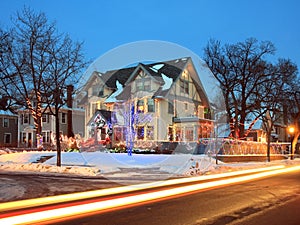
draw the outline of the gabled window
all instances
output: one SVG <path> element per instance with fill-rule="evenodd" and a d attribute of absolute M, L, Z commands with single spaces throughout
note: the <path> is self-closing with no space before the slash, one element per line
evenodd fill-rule
<path fill-rule="evenodd" d="M 151 82 L 150 78 L 139 78 L 141 79 L 137 79 L 136 82 L 136 90 L 139 91 L 150 91 L 151 89 Z"/>
<path fill-rule="evenodd" d="M 4 118 L 3 121 L 3 127 L 8 128 L 9 126 L 9 119 L 8 118 Z"/>
<path fill-rule="evenodd" d="M 180 79 L 180 92 L 182 93 L 189 94 L 189 82 L 186 80 Z"/>

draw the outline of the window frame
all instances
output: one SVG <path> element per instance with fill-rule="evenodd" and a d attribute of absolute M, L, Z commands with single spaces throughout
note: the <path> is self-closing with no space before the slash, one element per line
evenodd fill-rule
<path fill-rule="evenodd" d="M 5 117 L 3 119 L 3 127 L 5 128 L 9 128 L 9 118 Z"/>

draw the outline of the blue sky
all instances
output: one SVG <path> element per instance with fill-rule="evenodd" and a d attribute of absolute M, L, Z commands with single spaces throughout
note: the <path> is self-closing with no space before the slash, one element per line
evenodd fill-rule
<path fill-rule="evenodd" d="M 127 43 L 145 40 L 160 40 L 175 43 L 189 49 L 201 57 L 205 46 L 210 38 L 214 38 L 224 43 L 236 43 L 250 37 L 255 37 L 260 41 L 267 40 L 272 41 L 277 49 L 275 57 L 289 58 L 300 67 L 300 12 L 300 1 L 296 0 L 224 0 L 153 0 L 149 1 L 123 0 L 0 0 L 0 27 L 10 26 L 10 16 L 25 5 L 37 11 L 45 12 L 50 21 L 56 21 L 59 32 L 69 33 L 73 40 L 85 41 L 85 51 L 87 59 L 94 60 L 114 48 Z"/>

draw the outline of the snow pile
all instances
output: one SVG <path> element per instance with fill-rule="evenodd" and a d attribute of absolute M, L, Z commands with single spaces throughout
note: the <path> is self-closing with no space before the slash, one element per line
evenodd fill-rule
<path fill-rule="evenodd" d="M 17 163 L 11 164 L 13 163 L 8 163 L 10 164 L 4 164 L 0 165 L 0 170 L 13 171 L 31 171 L 43 173 L 60 173 L 77 175 L 88 176 L 96 176 L 98 173 L 98 169 L 96 168 L 83 167 L 69 166 L 63 166 L 59 167 L 51 165 L 48 165 L 40 163 L 19 164 Z"/>

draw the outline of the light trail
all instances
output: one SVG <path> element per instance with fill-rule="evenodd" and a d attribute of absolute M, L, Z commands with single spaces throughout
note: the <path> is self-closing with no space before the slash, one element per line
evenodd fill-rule
<path fill-rule="evenodd" d="M 78 205 L 36 212 L 13 216 L 0 219 L 0 224 L 29 224 L 36 223 L 49 222 L 55 220 L 60 220 L 81 215 L 95 212 L 99 213 L 102 211 L 109 210 L 120 207 L 127 207 L 131 206 L 135 204 L 139 204 L 151 201 L 158 201 L 165 198 L 170 197 L 176 197 L 176 196 L 193 192 L 228 185 L 265 177 L 288 172 L 296 171 L 300 170 L 300 166 L 296 166 L 269 171 L 265 171 L 260 173 L 252 174 L 247 175 L 239 177 L 234 177 L 226 179 L 207 182 L 206 183 L 192 184 L 184 186 L 161 190 L 155 191 L 150 191 L 147 193 L 138 194 L 130 196 L 120 197 L 116 197 L 112 199 Z"/>
<path fill-rule="evenodd" d="M 68 194 L 31 199 L 22 200 L 4 203 L 0 203 L 0 211 L 5 211 L 46 205 L 53 204 L 62 203 L 68 201 L 73 201 L 85 199 L 90 198 L 100 197 L 109 195 L 125 193 L 142 190 L 171 185 L 208 180 L 228 177 L 235 176 L 252 173 L 273 170 L 280 169 L 284 168 L 283 164 L 278 166 L 274 166 L 237 171 L 218 174 L 182 178 L 160 181 L 153 182 L 134 185 L 124 186 L 105 189 L 95 190 L 91 191 Z"/>

